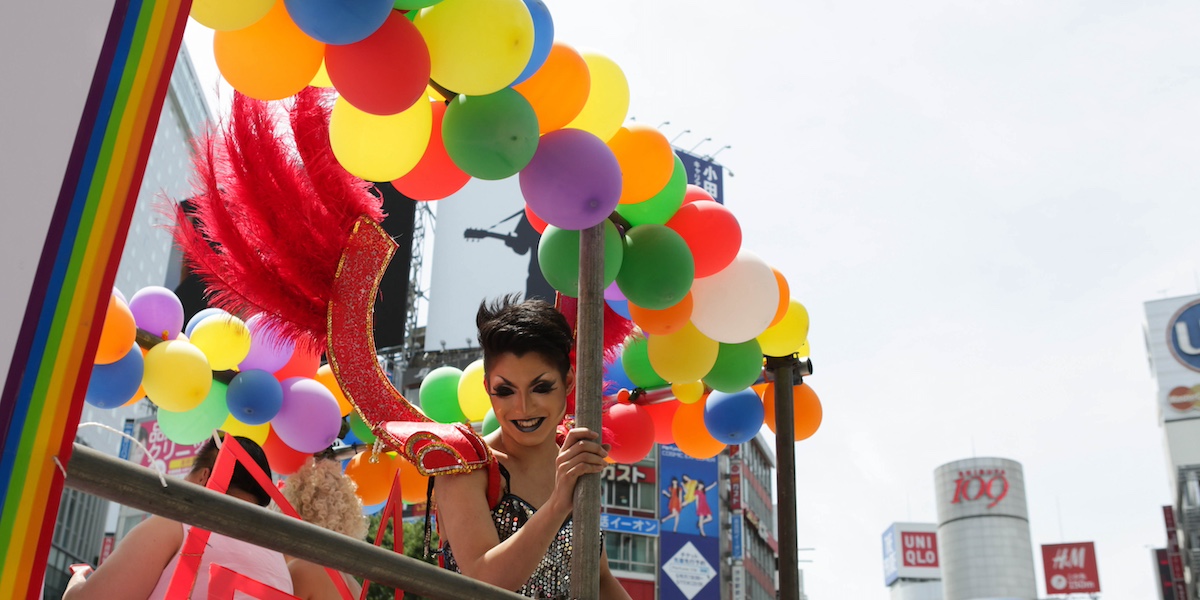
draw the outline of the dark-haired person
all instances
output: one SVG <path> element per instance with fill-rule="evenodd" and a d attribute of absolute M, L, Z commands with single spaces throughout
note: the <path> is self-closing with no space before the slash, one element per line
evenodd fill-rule
<path fill-rule="evenodd" d="M 607 453 L 595 432 L 574 427 L 559 439 L 558 428 L 566 413 L 567 395 L 574 385 L 575 375 L 570 359 L 574 336 L 565 318 L 552 306 L 538 299 L 518 303 L 510 296 L 490 305 L 483 303 L 477 314 L 478 337 L 484 356 L 485 384 L 499 428 L 484 438 L 498 462 L 498 468 L 436 478 L 435 499 L 446 567 L 468 576 L 534 598 L 566 598 L 569 593 L 573 537 L 571 517 L 575 484 L 581 475 L 602 471 Z M 599 566 L 601 598 L 608 599 L 630 598 L 609 570 L 606 556 L 602 554 Z M 502 492 L 498 503 L 489 506 L 488 491 L 499 476 Z"/>
<path fill-rule="evenodd" d="M 78 570 L 68 584 L 63 600 L 103 599 L 160 600 L 164 598 L 179 560 L 182 546 L 190 526 L 158 516 L 152 516 L 131 530 L 102 565 L 89 575 L 89 569 Z M 282 554 L 212 532 L 204 552 L 190 597 L 198 600 L 208 598 L 209 565 L 215 563 L 288 593 L 292 592 L 292 583 L 285 560 Z M 227 494 L 263 507 L 270 503 L 270 496 L 257 482 L 247 468 L 239 463 L 234 468 Z M 191 471 L 183 480 L 199 485 L 205 485 L 211 475 L 219 449 L 212 438 L 201 448 Z M 264 452 L 258 444 L 246 438 L 235 437 L 240 445 L 269 477 L 271 472 Z"/>

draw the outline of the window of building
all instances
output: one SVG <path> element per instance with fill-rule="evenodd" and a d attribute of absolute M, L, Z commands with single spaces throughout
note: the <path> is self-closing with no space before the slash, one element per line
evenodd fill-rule
<path fill-rule="evenodd" d="M 602 486 L 601 499 L 603 506 L 622 508 L 640 511 L 654 512 L 657 504 L 656 453 L 652 451 L 647 458 L 633 465 L 612 464 L 607 467 L 601 475 Z"/>
<path fill-rule="evenodd" d="M 657 538 L 633 534 L 614 532 L 605 532 L 605 545 L 610 569 L 640 573 L 652 574 L 656 572 L 656 544 Z"/>

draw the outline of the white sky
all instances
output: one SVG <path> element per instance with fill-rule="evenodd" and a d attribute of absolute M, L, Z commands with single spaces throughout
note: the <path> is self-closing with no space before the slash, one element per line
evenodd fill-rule
<path fill-rule="evenodd" d="M 1025 466 L 1033 544 L 1095 540 L 1105 598 L 1152 598 L 1155 582 L 1148 548 L 1165 544 L 1160 506 L 1170 503 L 1166 463 L 1141 331 L 1142 301 L 1197 292 L 1200 168 L 1200 4 L 1182 1 L 947 1 L 814 0 L 806 2 L 676 0 L 548 1 L 559 40 L 609 55 L 625 70 L 632 92 L 631 116 L 662 129 L 685 149 L 710 136 L 698 154 L 733 145 L 718 156 L 736 175 L 726 179 L 727 202 L 741 221 L 746 245 L 782 271 L 812 316 L 813 386 L 824 401 L 825 423 L 815 438 L 797 445 L 800 547 L 816 547 L 804 569 L 807 591 L 814 600 L 888 598 L 882 582 L 880 535 L 892 521 L 935 521 L 933 471 L 939 464 L 974 455 L 1011 457 Z M 206 86 L 217 78 L 204 33 L 192 23 L 187 42 Z"/>

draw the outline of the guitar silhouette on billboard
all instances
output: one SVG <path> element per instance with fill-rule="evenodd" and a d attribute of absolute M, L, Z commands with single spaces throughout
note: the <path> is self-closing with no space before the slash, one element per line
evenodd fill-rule
<path fill-rule="evenodd" d="M 540 298 L 552 304 L 555 300 L 555 291 L 546 281 L 540 270 L 537 249 L 541 236 L 528 220 L 522 209 L 486 229 L 469 228 L 464 231 L 464 239 L 476 242 L 483 239 L 499 239 L 517 255 L 529 255 L 529 263 L 525 291 L 525 299 Z M 506 233 L 494 231 L 496 227 L 518 217 L 519 219 L 512 232 Z"/>

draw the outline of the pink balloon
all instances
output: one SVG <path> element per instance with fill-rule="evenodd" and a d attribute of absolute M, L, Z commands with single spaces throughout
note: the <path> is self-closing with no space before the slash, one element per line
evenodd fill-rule
<path fill-rule="evenodd" d="M 319 452 L 329 447 L 337 438 L 341 425 L 341 412 L 336 400 L 330 391 L 321 383 L 309 378 L 294 377 L 286 379 L 281 383 L 283 390 L 283 403 L 278 413 L 271 421 L 272 428 L 284 443 L 298 451 L 310 453 Z"/>

